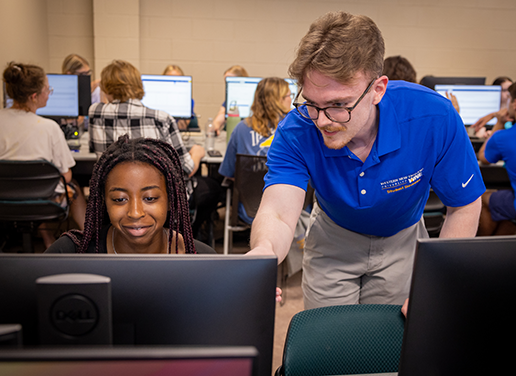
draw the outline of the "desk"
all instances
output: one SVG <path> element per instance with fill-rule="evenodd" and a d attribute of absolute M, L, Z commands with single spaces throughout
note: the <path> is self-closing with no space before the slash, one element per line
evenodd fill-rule
<path fill-rule="evenodd" d="M 89 134 L 85 132 L 81 135 L 80 142 L 80 147 L 78 152 L 71 152 L 77 164 L 72 169 L 73 178 L 82 186 L 88 186 L 95 162 L 97 161 L 97 157 L 95 153 L 89 153 Z M 221 152 L 222 156 L 220 157 L 210 157 L 206 154 L 200 163 L 204 163 L 211 167 L 221 164 L 226 150 L 226 134 L 224 130 L 219 136 L 215 138 L 215 149 Z M 205 136 L 203 132 L 183 132 L 181 133 L 185 146 L 189 149 L 195 144 L 204 145 Z"/>

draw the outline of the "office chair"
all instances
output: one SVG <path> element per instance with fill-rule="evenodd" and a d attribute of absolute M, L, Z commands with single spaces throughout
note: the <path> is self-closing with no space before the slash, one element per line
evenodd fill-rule
<path fill-rule="evenodd" d="M 446 207 L 439 198 L 435 192 L 431 188 L 430 192 L 429 197 L 425 206 L 423 214 L 426 229 L 430 237 L 438 237 L 445 219 Z"/>
<path fill-rule="evenodd" d="M 4 222 L 22 232 L 23 240 L 23 252 L 33 252 L 31 238 L 33 230 L 37 228 L 41 222 L 56 220 L 65 220 L 68 215 L 69 206 L 68 195 L 65 195 L 67 202 L 66 208 L 51 200 L 60 181 L 66 183 L 64 178 L 56 167 L 51 163 L 45 160 L 27 161 L 18 161 L 0 160 L 0 221 Z"/>
<path fill-rule="evenodd" d="M 285 343 L 283 357 L 283 363 L 276 371 L 275 376 L 302 376 L 358 374 L 367 374 L 397 372 L 399 363 L 404 327 L 404 321 L 400 305 L 345 305 L 319 308 L 299 312 L 291 320 Z"/>
<path fill-rule="evenodd" d="M 495 189 L 499 190 L 504 189 L 512 189 L 511 183 L 506 169 L 503 165 L 492 164 L 494 165 L 480 165 L 480 169 L 483 180 L 485 185 L 487 189 Z"/>
<path fill-rule="evenodd" d="M 261 156 L 237 154 L 234 181 L 227 179 L 223 182 L 223 186 L 227 188 L 225 221 L 224 232 L 224 254 L 228 254 L 232 248 L 232 242 L 233 232 L 246 230 L 251 226 L 238 218 L 238 209 L 239 203 L 242 203 L 247 213 L 250 217 L 255 217 L 261 200 L 264 183 L 264 177 L 267 171 L 266 160 L 266 156 Z"/>

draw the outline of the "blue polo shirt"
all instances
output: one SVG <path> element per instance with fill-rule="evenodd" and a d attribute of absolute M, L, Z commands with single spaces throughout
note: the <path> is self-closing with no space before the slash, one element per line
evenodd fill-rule
<path fill-rule="evenodd" d="M 516 142 L 515 144 L 516 136 L 516 127 L 512 127 L 512 128 L 495 132 L 487 142 L 485 150 L 485 157 L 489 162 L 494 163 L 498 162 L 499 160 L 503 160 L 509 176 L 513 190 L 516 191 Z M 516 209 L 516 199 L 514 203 Z"/>
<path fill-rule="evenodd" d="M 268 155 L 268 173 L 265 178 L 265 188 L 274 184 L 289 184 L 306 190 L 308 181 L 315 188 L 317 200 L 323 211 L 338 225 L 354 232 L 378 236 L 391 236 L 420 221 L 431 186 L 444 204 L 455 208 L 472 203 L 484 192 L 485 188 L 475 155 L 462 121 L 450 101 L 433 91 L 422 86 L 401 81 L 390 81 L 386 93 L 378 105 L 379 115 L 379 127 L 376 140 L 366 161 L 362 162 L 347 147 L 337 150 L 327 148 L 319 131 L 311 121 L 300 116 L 296 110 L 292 110 L 278 127 Z"/>

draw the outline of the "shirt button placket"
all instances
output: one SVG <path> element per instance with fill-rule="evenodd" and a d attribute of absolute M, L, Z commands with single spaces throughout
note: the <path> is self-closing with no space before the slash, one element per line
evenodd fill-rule
<path fill-rule="evenodd" d="M 358 185 L 360 194 L 360 198 L 359 199 L 361 207 L 366 205 L 366 197 L 367 191 L 363 186 L 363 180 L 359 178 L 363 178 L 365 176 L 365 172 L 362 171 L 359 175 Z"/>

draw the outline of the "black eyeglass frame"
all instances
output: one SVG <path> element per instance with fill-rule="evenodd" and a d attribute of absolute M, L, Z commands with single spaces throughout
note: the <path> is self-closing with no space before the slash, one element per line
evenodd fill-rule
<path fill-rule="evenodd" d="M 368 86 L 352 107 L 329 106 L 324 108 L 321 108 L 314 105 L 310 104 L 295 102 L 293 104 L 300 115 L 305 118 L 311 120 L 318 120 L 320 111 L 322 111 L 329 120 L 333 122 L 343 124 L 348 123 L 351 119 L 351 113 L 358 105 L 364 97 L 365 97 L 372 87 L 374 82 L 379 78 L 377 77 L 370 82 Z M 334 119 L 328 114 L 326 110 L 332 108 L 343 109 L 348 112 L 349 117 L 347 121 L 338 121 Z M 317 111 L 317 118 L 312 118 L 302 113 L 298 107 L 303 106 L 315 108 Z M 295 100 L 297 100 L 300 95 L 302 91 L 302 87 L 296 96 Z"/>

